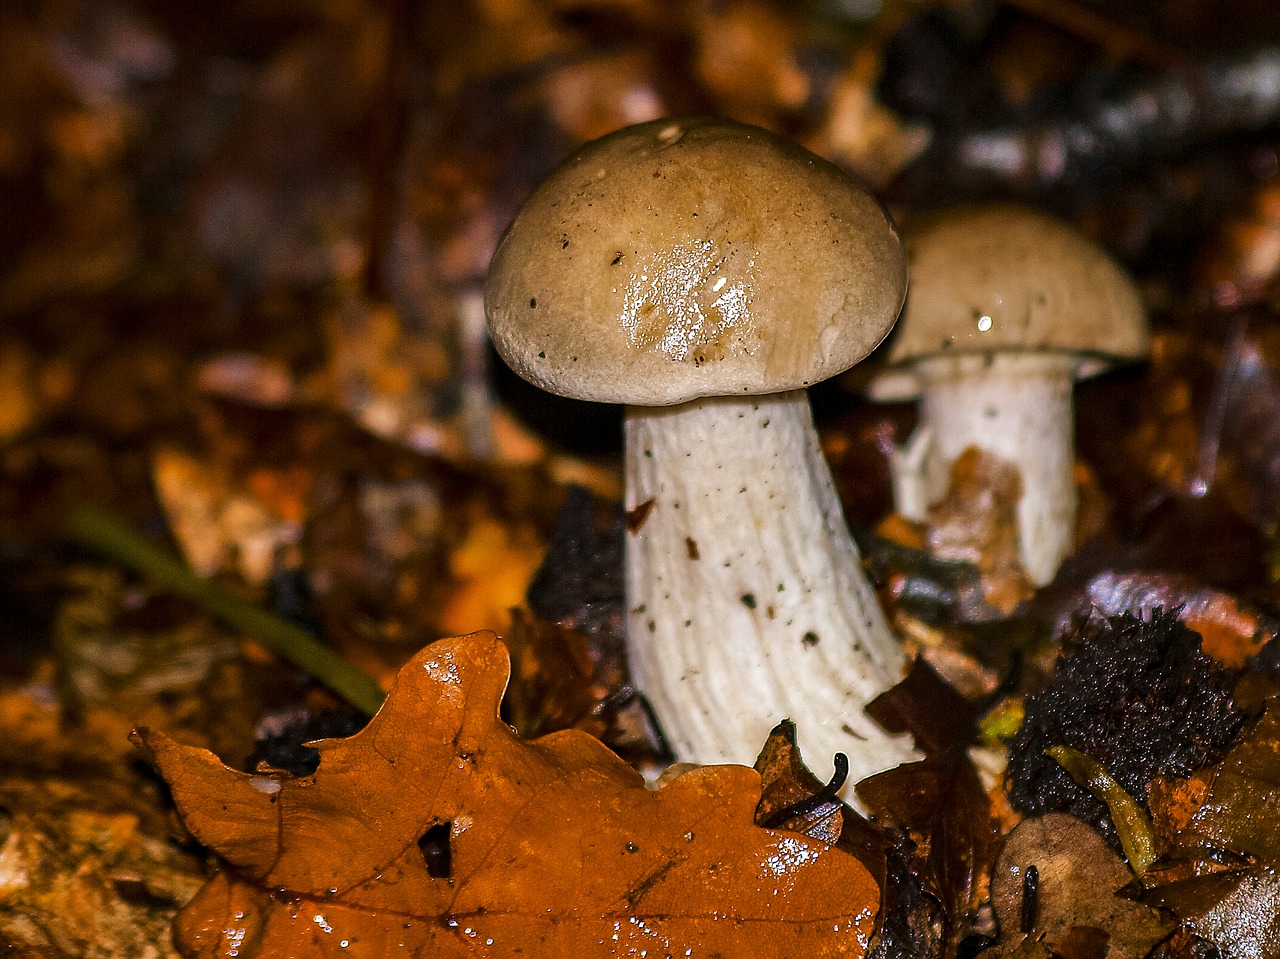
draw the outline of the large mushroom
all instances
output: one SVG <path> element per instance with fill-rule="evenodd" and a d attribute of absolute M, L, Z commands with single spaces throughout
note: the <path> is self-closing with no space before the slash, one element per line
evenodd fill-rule
<path fill-rule="evenodd" d="M 971 445 L 1017 465 L 1023 489 L 1017 508 L 1020 558 L 1030 580 L 1038 586 L 1049 582 L 1073 546 L 1077 499 L 1074 465 L 1073 381 L 1147 355 L 1149 337 L 1143 308 L 1133 282 L 1112 258 L 1073 228 L 1040 212 L 1009 205 L 958 208 L 939 215 L 909 235 L 907 243 L 912 285 L 903 316 L 886 348 L 885 367 L 871 382 L 871 397 L 883 400 L 919 399 L 918 429 L 895 459 L 895 506 L 901 514 L 918 521 L 945 495 L 954 461 Z"/>
<path fill-rule="evenodd" d="M 874 348 L 893 326 L 905 292 L 905 260 L 894 228 L 879 203 L 841 169 L 764 130 L 719 119 L 662 120 L 630 127 L 586 145 L 543 183 L 522 208 L 495 252 L 485 292 L 489 327 L 496 349 L 516 372 L 549 392 L 586 400 L 626 404 L 626 497 L 632 520 L 627 549 L 628 640 L 634 671 L 680 760 L 752 763 L 773 724 L 788 716 L 796 722 L 801 750 L 816 769 L 831 769 L 834 753 L 846 753 L 856 777 L 890 767 L 912 755 L 904 740 L 887 735 L 864 714 L 865 703 L 901 676 L 902 653 L 864 576 L 812 424 L 805 387 L 853 366 Z"/>

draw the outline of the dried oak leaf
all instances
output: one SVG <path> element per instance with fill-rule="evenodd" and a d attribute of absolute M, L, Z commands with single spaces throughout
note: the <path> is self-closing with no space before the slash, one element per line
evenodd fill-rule
<path fill-rule="evenodd" d="M 659 791 L 646 790 L 640 776 L 588 735 L 571 729 L 522 743 L 496 715 L 509 670 L 506 648 L 489 632 L 429 645 L 405 666 L 379 714 L 354 738 L 319 742 L 320 766 L 312 777 L 235 773 L 206 751 L 184 746 L 160 733 L 141 729 L 135 736 L 169 783 L 180 814 L 192 834 L 228 861 L 178 918 L 174 938 L 189 955 L 207 957 L 427 956 L 613 956 L 618 955 L 861 956 L 867 948 L 879 902 L 878 886 L 857 859 L 818 840 L 756 827 L 752 818 L 760 796 L 760 775 L 747 767 L 705 767 L 681 776 Z"/>
<path fill-rule="evenodd" d="M 995 959 L 1017 956 L 1095 956 L 1110 959 L 1141 959 L 1172 930 L 1155 910 L 1117 895 L 1134 877 L 1103 837 L 1082 821 L 1062 813 L 1052 813 L 1024 821 L 1008 836 L 991 878 L 992 899 L 1004 936 Z M 1027 875 L 1035 866 L 1034 881 Z"/>

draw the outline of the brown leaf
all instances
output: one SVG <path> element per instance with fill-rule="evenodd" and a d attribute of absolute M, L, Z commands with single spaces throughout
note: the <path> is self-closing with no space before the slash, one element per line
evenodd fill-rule
<path fill-rule="evenodd" d="M 1280 877 L 1270 869 L 1256 868 L 1248 870 L 1222 872 L 1192 878 L 1163 887 L 1152 897 L 1157 904 L 1172 910 L 1191 932 L 1217 946 L 1223 955 L 1257 957 L 1261 959 L 1276 959 L 1280 954 Z"/>
<path fill-rule="evenodd" d="M 932 754 L 969 743 L 975 736 L 980 709 L 962 696 L 923 658 L 917 658 L 903 680 L 868 704 L 867 711 L 878 723 L 891 733 L 910 732 L 919 748 L 927 754 Z"/>
<path fill-rule="evenodd" d="M 1253 730 L 1218 763 L 1185 779 L 1157 778 L 1149 786 L 1148 801 L 1157 838 L 1162 848 L 1202 849 L 1207 848 L 1254 857 L 1271 866 L 1280 866 L 1280 834 L 1275 825 L 1280 818 L 1280 700 L 1273 698 Z"/>
<path fill-rule="evenodd" d="M 504 704 L 504 714 L 524 739 L 574 727 L 596 737 L 629 761 L 667 763 L 671 759 L 641 698 L 635 692 L 626 669 L 625 650 L 621 640 L 605 634 L 590 635 L 557 622 L 549 621 L 518 607 L 511 610 L 511 627 L 506 636 L 514 671 Z"/>
<path fill-rule="evenodd" d="M 162 959 L 177 957 L 168 934 L 175 908 L 195 893 L 204 875 L 198 858 L 168 842 L 163 823 L 146 808 L 153 796 L 126 783 L 82 770 L 69 775 L 0 775 L 0 941 L 7 957 L 79 957 L 99 959 L 125 955 Z"/>
<path fill-rule="evenodd" d="M 789 720 L 783 720 L 771 732 L 754 765 L 762 778 L 762 795 L 755 813 L 755 820 L 758 825 L 798 832 L 833 845 L 839 842 L 843 829 L 845 805 L 804 764 L 797 747 L 795 725 Z"/>
<path fill-rule="evenodd" d="M 995 833 L 989 799 L 966 751 L 956 748 L 916 763 L 905 764 L 858 783 L 856 794 L 878 823 L 905 830 L 917 847 L 912 869 L 921 879 L 925 889 L 943 905 L 947 920 L 947 937 L 952 949 L 967 932 L 961 921 L 975 909 L 982 896 L 984 874 L 993 852 Z"/>
<path fill-rule="evenodd" d="M 833 795 L 842 783 L 823 784 L 804 764 L 797 746 L 795 725 L 789 720 L 783 720 L 772 730 L 754 766 L 762 778 L 762 795 L 754 816 L 757 825 L 794 831 L 839 847 L 858 858 L 883 889 L 885 881 L 887 839 L 883 833 L 876 829 L 848 805 Z"/>
<path fill-rule="evenodd" d="M 840 784 L 838 779 L 824 785 L 805 765 L 796 746 L 794 724 L 785 719 L 773 729 L 754 766 L 762 775 L 763 796 L 756 812 L 756 823 L 762 826 L 789 829 L 833 843 L 861 860 L 883 891 L 876 946 L 871 959 L 908 955 L 918 957 L 941 955 L 942 947 L 935 919 L 938 910 L 933 899 L 923 894 L 919 881 L 910 874 L 908 861 L 913 843 L 904 837 L 892 837 L 871 824 L 848 805 L 827 795 Z"/>
<path fill-rule="evenodd" d="M 992 453 L 970 447 L 964 451 L 952 466 L 950 482 L 945 499 L 930 509 L 927 521 L 929 550 L 937 558 L 971 563 L 981 571 L 983 592 L 988 603 L 1007 615 L 1034 591 L 1023 568 L 1019 550 L 1016 509 L 1021 493 L 1021 479 L 1017 466 Z"/>
<path fill-rule="evenodd" d="M 1083 822 L 1065 814 L 1055 813 L 1024 821 L 1009 835 L 992 876 L 992 900 L 1006 937 L 999 948 L 1000 958 L 1023 954 L 1026 941 L 1038 941 L 1058 955 L 1084 959 L 1104 954 L 1111 959 L 1140 959 L 1170 931 L 1154 910 L 1116 895 L 1134 876 L 1101 836 Z M 1027 879 L 1031 867 L 1035 867 L 1035 881 Z M 1034 901 L 1024 898 L 1034 886 Z"/>
<path fill-rule="evenodd" d="M 229 867 L 206 886 L 177 921 L 177 941 L 192 956 L 282 957 L 428 955 L 610 956 L 624 954 L 716 954 L 766 957 L 861 955 L 867 950 L 880 890 L 858 860 L 817 840 L 756 828 L 751 820 L 761 792 L 758 773 L 744 767 L 706 767 L 686 774 L 659 791 L 646 790 L 640 777 L 592 738 L 571 729 L 524 744 L 495 717 L 508 672 L 507 651 L 492 633 L 480 633 L 428 646 L 405 666 L 380 713 L 351 739 L 322 741 L 320 769 L 311 777 L 236 774 L 205 750 L 184 747 L 160 733 L 140 729 L 136 736 L 170 784 L 180 815 L 194 836 L 227 859 Z"/>
<path fill-rule="evenodd" d="M 526 739 L 563 729 L 577 728 L 603 740 L 608 725 L 601 704 L 611 691 L 596 675 L 596 670 L 590 654 L 588 636 L 537 617 L 518 607 L 511 611 L 512 625 L 506 638 L 513 665 L 512 683 L 506 697 L 507 714 L 519 734 Z"/>

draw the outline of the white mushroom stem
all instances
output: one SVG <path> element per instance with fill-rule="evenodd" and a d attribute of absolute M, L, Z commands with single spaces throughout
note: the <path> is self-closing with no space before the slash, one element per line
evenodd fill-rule
<path fill-rule="evenodd" d="M 1072 385 L 1081 359 L 1066 353 L 1021 350 L 935 357 L 914 361 L 913 372 L 920 384 L 919 435 L 907 443 L 911 454 L 895 457 L 894 490 L 924 491 L 901 497 L 895 505 L 908 519 L 925 520 L 925 505 L 937 504 L 946 494 L 954 461 L 969 447 L 976 447 L 1018 466 L 1023 492 L 1016 508 L 1021 559 L 1030 580 L 1038 586 L 1048 583 L 1073 547 L 1077 502 L 1074 463 Z"/>
<path fill-rule="evenodd" d="M 633 668 L 678 758 L 701 763 L 753 763 L 774 724 L 788 717 L 796 722 L 801 755 L 819 777 L 830 775 L 836 751 L 850 758 L 849 783 L 916 757 L 905 737 L 890 737 L 864 713 L 865 704 L 901 678 L 903 654 L 864 575 L 815 432 L 806 393 L 797 391 L 763 396 L 710 398 L 666 408 L 627 408 L 627 503 L 638 528 L 627 536 L 628 635 Z"/>

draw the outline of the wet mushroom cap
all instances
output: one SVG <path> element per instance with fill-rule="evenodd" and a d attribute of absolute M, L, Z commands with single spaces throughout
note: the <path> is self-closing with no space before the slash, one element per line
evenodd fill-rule
<path fill-rule="evenodd" d="M 1150 345 L 1143 307 L 1131 280 L 1111 257 L 1073 228 L 1049 216 L 1018 206 L 983 207 L 948 211 L 908 233 L 906 243 L 912 283 L 902 319 L 884 349 L 883 364 L 871 389 L 874 397 L 888 401 L 918 397 L 921 383 L 910 371 L 910 363 L 924 358 L 1003 351 L 1054 352 L 1080 356 L 1077 378 L 1093 375 L 1116 363 L 1146 357 Z"/>
<path fill-rule="evenodd" d="M 895 230 L 880 204 L 846 171 L 762 129 L 722 119 L 664 120 L 629 127 L 586 145 L 537 188 L 503 237 L 491 264 L 484 298 L 490 333 L 498 352 L 517 373 L 547 391 L 584 400 L 663 407 L 713 395 L 748 395 L 804 388 L 852 367 L 880 343 L 895 321 L 905 290 L 905 259 Z"/>

